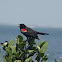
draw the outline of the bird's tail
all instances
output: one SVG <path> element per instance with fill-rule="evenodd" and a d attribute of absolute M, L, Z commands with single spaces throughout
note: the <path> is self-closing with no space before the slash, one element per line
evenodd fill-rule
<path fill-rule="evenodd" d="M 49 35 L 50 34 L 44 33 L 37 32 L 37 34 L 45 35 Z"/>

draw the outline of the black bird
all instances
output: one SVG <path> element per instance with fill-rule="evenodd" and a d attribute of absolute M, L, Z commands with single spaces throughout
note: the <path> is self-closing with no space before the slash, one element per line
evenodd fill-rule
<path fill-rule="evenodd" d="M 46 33 L 42 33 L 35 31 L 28 27 L 24 24 L 19 24 L 20 29 L 21 33 L 25 35 L 27 38 L 27 39 L 32 38 L 38 39 L 39 41 L 39 38 L 37 34 L 46 35 L 50 35 Z"/>

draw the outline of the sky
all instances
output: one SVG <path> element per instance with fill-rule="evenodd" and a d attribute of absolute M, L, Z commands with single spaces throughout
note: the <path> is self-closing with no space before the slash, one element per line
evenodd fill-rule
<path fill-rule="evenodd" d="M 39 26 L 44 27 L 57 27 L 62 28 L 62 0 L 0 0 L 0 24 L 5 25 L 3 24 L 12 25 L 17 25 L 21 23 L 23 23 L 27 25 Z"/>

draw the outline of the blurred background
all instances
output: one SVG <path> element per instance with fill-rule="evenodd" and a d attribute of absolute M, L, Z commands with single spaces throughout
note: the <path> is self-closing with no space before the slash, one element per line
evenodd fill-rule
<path fill-rule="evenodd" d="M 43 41 L 47 41 L 48 43 L 47 49 L 46 53 L 51 54 L 47 57 L 49 58 L 47 62 L 54 62 L 54 61 L 56 57 L 58 61 L 59 59 L 62 55 L 62 0 L 0 0 L 0 42 L 3 42 L 7 40 L 8 41 L 11 39 L 15 38 L 17 35 L 22 35 L 24 38 L 25 39 L 27 38 L 20 33 L 20 28 L 19 30 L 18 24 L 24 23 L 26 25 L 34 30 L 41 32 L 45 32 L 50 34 L 51 35 L 45 36 L 39 35 L 40 41 L 43 40 Z M 1 53 L 0 54 L 0 58 L 4 58 L 2 56 L 2 53 L 5 53 L 3 52 Z M 1 47 L 0 46 L 1 51 L 3 51 Z M 38 42 L 39 42 L 39 40 L 35 40 Z"/>
<path fill-rule="evenodd" d="M 40 1 L 36 0 L 0 0 L 0 24 L 4 25 L 8 24 L 6 25 L 18 25 L 19 23 L 23 23 L 29 25 L 34 25 L 44 27 L 57 27 L 62 28 L 62 7 L 61 9 L 62 5 L 62 0 L 38 0 Z"/>

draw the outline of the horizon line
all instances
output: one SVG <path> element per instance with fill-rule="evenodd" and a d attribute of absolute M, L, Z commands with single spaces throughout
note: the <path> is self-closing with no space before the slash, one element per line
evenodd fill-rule
<path fill-rule="evenodd" d="M 37 27 L 42 28 L 62 28 L 62 27 L 52 26 L 43 26 L 35 25 L 31 25 L 25 24 L 28 26 L 26 27 L 35 28 Z M 0 24 L 0 26 L 18 26 L 18 24 Z"/>

